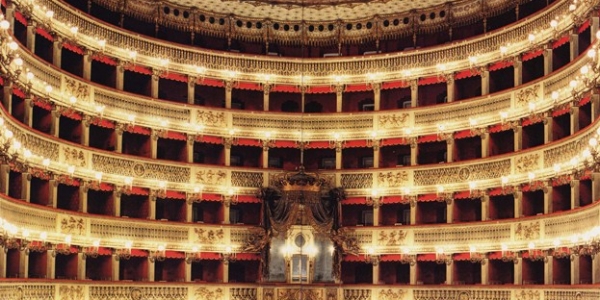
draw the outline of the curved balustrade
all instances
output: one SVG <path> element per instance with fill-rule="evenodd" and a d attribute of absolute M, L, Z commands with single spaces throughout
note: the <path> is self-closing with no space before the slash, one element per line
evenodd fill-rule
<path fill-rule="evenodd" d="M 417 225 L 406 226 L 347 227 L 347 236 L 355 239 L 360 253 L 391 254 L 409 253 L 413 255 L 420 253 L 435 253 L 441 246 L 448 253 L 468 253 L 474 245 L 482 253 L 505 250 L 520 251 L 528 250 L 529 242 L 535 242 L 536 249 L 554 249 L 558 240 L 561 247 L 571 247 L 587 243 L 585 235 L 597 241 L 600 222 L 600 203 L 596 203 L 579 209 L 546 215 L 499 221 L 491 221 L 456 224 Z M 46 231 L 45 241 L 54 244 L 64 243 L 65 236 L 72 235 L 71 245 L 92 246 L 94 240 L 101 240 L 100 245 L 108 248 L 121 249 L 126 242 L 131 241 L 131 248 L 153 250 L 159 245 L 164 245 L 167 250 L 191 252 L 194 245 L 201 245 L 204 252 L 224 252 L 228 246 L 239 252 L 255 233 L 252 227 L 243 227 L 232 225 L 202 225 L 200 230 L 198 224 L 155 221 L 135 219 L 135 223 L 128 219 L 105 216 L 93 216 L 86 214 L 42 207 L 2 196 L 0 202 L 2 208 L 0 217 L 13 226 L 20 228 L 10 237 L 37 240 L 41 240 L 40 234 Z M 28 230 L 28 236 L 23 236 L 24 230 Z"/>
<path fill-rule="evenodd" d="M 37 23 L 83 48 L 111 55 L 121 61 L 137 63 L 159 70 L 187 74 L 194 77 L 206 77 L 238 81 L 264 82 L 265 75 L 269 73 L 269 84 L 316 85 L 340 84 L 332 74 L 344 76 L 344 84 L 383 81 L 369 77 L 380 75 L 387 81 L 403 80 L 437 75 L 441 72 L 448 73 L 473 67 L 473 62 L 469 59 L 473 54 L 477 55 L 477 66 L 484 66 L 495 61 L 500 57 L 512 57 L 536 48 L 554 38 L 557 33 L 565 32 L 583 19 L 598 1 L 586 1 L 576 5 L 575 10 L 570 10 L 571 1 L 564 0 L 526 20 L 516 23 L 505 29 L 474 39 L 425 50 L 411 52 L 360 57 L 328 59 L 286 59 L 247 55 L 231 55 L 231 53 L 207 51 L 157 41 L 122 32 L 116 28 L 100 24 L 66 5 L 48 0 L 37 0 L 33 6 L 30 1 L 15 0 L 18 9 Z M 553 28 L 549 25 L 551 20 L 558 20 L 557 26 Z M 50 10 L 54 13 L 49 17 L 46 10 Z M 73 26 L 77 27 L 76 34 L 72 33 Z M 529 34 L 533 34 L 533 41 L 529 40 Z M 105 41 L 102 45 L 99 40 Z"/>
<path fill-rule="evenodd" d="M 477 121 L 477 129 L 504 122 L 507 123 L 534 115 L 546 114 L 559 107 L 572 103 L 592 88 L 590 84 L 595 80 L 598 61 L 596 56 L 582 55 L 566 67 L 543 78 L 507 91 L 434 107 L 419 107 L 411 109 L 375 112 L 304 115 L 267 112 L 247 112 L 195 106 L 188 106 L 166 101 L 159 101 L 125 93 L 86 82 L 64 73 L 52 66 L 34 57 L 25 49 L 16 52 L 24 62 L 18 72 L 12 65 L 4 67 L 15 75 L 15 84 L 38 101 L 51 101 L 55 106 L 76 111 L 92 119 L 104 119 L 123 124 L 134 124 L 154 129 L 181 132 L 190 135 L 207 134 L 227 137 L 233 127 L 236 131 L 236 136 L 260 139 L 264 137 L 264 132 L 277 128 L 290 129 L 275 133 L 272 139 L 299 140 L 300 129 L 310 134 L 304 136 L 305 141 L 330 140 L 332 131 L 343 131 L 345 139 L 369 139 L 373 131 L 378 131 L 378 138 L 399 137 L 412 138 L 421 135 L 440 134 L 439 126 L 444 125 L 444 133 L 472 129 L 471 119 Z M 590 73 L 582 77 L 581 70 L 586 65 Z M 532 102 L 536 106 L 533 111 L 529 106 Z M 48 85 L 53 87 L 50 93 L 47 89 Z M 73 103 L 73 96 L 77 97 Z"/>
<path fill-rule="evenodd" d="M 565 289 L 561 286 L 545 286 L 541 287 L 529 286 L 500 286 L 488 287 L 480 285 L 473 286 L 467 285 L 450 287 L 440 286 L 417 287 L 413 286 L 383 285 L 372 286 L 364 285 L 341 286 L 337 285 L 301 285 L 285 287 L 273 284 L 225 284 L 145 283 L 138 282 L 132 283 L 80 282 L 60 282 L 28 279 L 28 282 L 11 281 L 0 284 L 0 297 L 8 299 L 29 299 L 33 300 L 52 299 L 81 299 L 98 300 L 102 299 L 125 300 L 150 299 L 194 300 L 207 299 L 234 300 L 275 299 L 301 299 L 293 297 L 306 297 L 304 299 L 349 299 L 372 300 L 378 299 L 387 300 L 417 300 L 458 299 L 482 300 L 489 299 L 506 300 L 517 299 L 540 300 L 594 300 L 600 298 L 600 290 L 591 286 L 580 286 Z"/>

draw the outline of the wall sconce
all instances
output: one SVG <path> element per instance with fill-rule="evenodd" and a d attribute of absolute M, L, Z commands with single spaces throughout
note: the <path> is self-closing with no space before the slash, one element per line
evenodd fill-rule
<path fill-rule="evenodd" d="M 453 200 L 453 194 L 451 193 L 444 192 L 444 190 L 445 190 L 443 186 L 437 186 L 436 191 L 437 200 L 440 202 L 446 202 L 447 204 L 451 204 Z"/>
<path fill-rule="evenodd" d="M 63 243 L 58 243 L 60 244 L 53 245 L 53 250 L 52 254 L 54 258 L 57 254 L 65 255 L 67 255 L 71 254 L 71 250 L 72 236 L 70 235 L 66 235 Z"/>
<path fill-rule="evenodd" d="M 189 124 L 189 126 L 194 128 L 194 133 L 188 133 L 187 138 L 188 143 L 189 145 L 193 145 L 195 141 L 200 140 L 202 140 L 204 131 L 205 129 L 205 125 L 201 123 L 200 123 L 192 125 L 193 124 Z"/>
<path fill-rule="evenodd" d="M 100 244 L 100 240 L 94 240 L 92 246 L 82 248 L 81 250 L 83 259 L 86 259 L 87 257 L 96 258 L 98 257 L 99 250 Z"/>
<path fill-rule="evenodd" d="M 231 205 L 237 205 L 238 203 L 239 197 L 236 188 L 231 187 L 223 194 L 222 195 L 222 200 L 227 207 L 229 207 Z"/>
<path fill-rule="evenodd" d="M 444 250 L 443 248 L 438 248 L 436 249 L 435 258 L 435 262 L 438 264 L 444 264 L 449 265 L 453 262 L 452 261 L 451 255 L 447 255 Z"/>
<path fill-rule="evenodd" d="M 239 143 L 239 139 L 236 135 L 236 130 L 234 129 L 229 129 L 228 134 L 227 136 L 223 137 L 223 143 L 226 149 L 230 149 L 232 145 L 233 146 L 237 146 Z"/>
<path fill-rule="evenodd" d="M 529 242 L 528 247 L 528 255 L 530 260 L 533 261 L 542 261 L 547 262 L 547 255 L 546 251 L 539 249 L 535 249 L 535 245 L 533 242 Z"/>
<path fill-rule="evenodd" d="M 336 132 L 334 133 L 333 134 L 333 139 L 331 140 L 329 140 L 329 148 L 337 150 L 335 151 L 337 152 L 341 152 L 341 151 L 346 145 L 346 141 L 344 140 L 343 139 L 341 134 Z"/>
<path fill-rule="evenodd" d="M 446 125 L 444 124 L 438 124 L 437 127 L 437 137 L 438 141 L 449 141 L 452 137 L 452 133 L 450 132 L 445 132 L 446 130 Z"/>
<path fill-rule="evenodd" d="M 29 235 L 29 230 L 22 230 L 21 238 L 17 237 L 18 232 L 18 228 L 14 225 L 0 219 L 0 225 L 2 225 L 2 232 L 0 235 L 0 247 L 4 248 L 5 254 L 10 249 L 17 249 L 20 251 L 26 251 L 30 242 L 28 239 Z"/>
<path fill-rule="evenodd" d="M 114 250 L 115 259 L 118 260 L 129 260 L 131 257 L 133 241 L 126 241 L 124 245 L 124 248 Z"/>
<path fill-rule="evenodd" d="M 478 123 L 476 119 L 469 118 L 469 120 L 470 132 L 472 136 L 480 136 L 486 133 L 487 133 L 487 128 L 485 128 L 477 127 Z"/>
<path fill-rule="evenodd" d="M 471 262 L 472 263 L 478 263 L 485 264 L 485 258 L 486 258 L 485 254 L 484 254 L 477 252 L 477 251 L 476 247 L 472 246 L 470 246 L 469 249 L 469 259 Z"/>
<path fill-rule="evenodd" d="M 373 266 L 377 266 L 379 264 L 380 260 L 380 255 L 378 255 L 373 247 L 369 247 L 366 252 L 364 258 L 366 263 L 369 263 L 375 265 Z"/>
<path fill-rule="evenodd" d="M 30 242 L 27 249 L 25 250 L 30 252 L 32 252 L 31 251 L 40 253 L 45 252 L 52 247 L 47 241 L 47 232 L 41 232 L 39 236 L 40 236 L 40 241 L 34 241 Z"/>
<path fill-rule="evenodd" d="M 221 258 L 225 264 L 228 264 L 230 262 L 235 262 L 237 257 L 237 254 L 231 246 L 227 246 L 224 250 L 224 251 L 220 253 Z"/>
<path fill-rule="evenodd" d="M 583 242 L 578 244 L 578 240 L 577 236 L 573 236 L 572 241 L 573 245 L 570 250 L 575 255 L 587 255 L 593 257 L 600 252 L 600 227 L 597 226 L 589 232 L 584 233 L 582 238 Z"/>
<path fill-rule="evenodd" d="M 148 257 L 149 261 L 153 263 L 157 261 L 160 262 L 164 261 L 166 258 L 166 249 L 164 245 L 159 245 L 157 248 L 157 250 L 151 250 Z"/>
<path fill-rule="evenodd" d="M 156 201 L 157 198 L 165 198 L 167 193 L 167 182 L 165 181 L 162 181 L 158 182 L 158 188 L 156 189 L 151 189 L 150 192 L 150 198 L 152 201 Z"/>
<path fill-rule="evenodd" d="M 410 204 L 411 207 L 415 207 L 417 202 L 417 197 L 416 195 L 412 195 L 412 191 L 408 188 L 402 188 L 401 190 L 401 194 L 403 198 L 403 203 L 406 204 L 406 203 Z"/>
<path fill-rule="evenodd" d="M 410 254 L 410 250 L 407 248 L 403 248 L 400 255 L 400 262 L 403 264 L 409 264 L 410 266 L 414 266 L 416 263 L 416 256 L 412 254 Z"/>
<path fill-rule="evenodd" d="M 562 258 L 566 258 L 568 257 L 572 262 L 575 258 L 575 255 L 571 254 L 571 251 L 566 247 L 561 246 L 561 241 L 557 239 L 553 241 L 553 244 L 554 248 L 550 249 L 549 253 L 552 257 L 560 259 Z"/>
<path fill-rule="evenodd" d="M 195 202 L 199 202 L 203 200 L 202 198 L 203 196 L 204 185 L 200 184 L 200 185 L 194 187 L 193 192 L 188 192 L 186 195 L 187 203 L 190 204 L 194 203 Z"/>
<path fill-rule="evenodd" d="M 270 147 L 271 148 L 275 146 L 275 141 L 272 137 L 273 134 L 270 131 L 264 132 L 264 136 L 260 140 L 261 143 L 263 148 L 263 151 L 268 151 Z"/>
<path fill-rule="evenodd" d="M 501 247 L 501 259 L 503 262 L 507 262 L 511 261 L 515 264 L 519 263 L 518 262 L 518 254 L 512 251 L 510 251 L 509 252 L 508 247 L 506 244 L 502 244 Z"/>
<path fill-rule="evenodd" d="M 469 189 L 470 197 L 473 198 L 478 198 L 482 196 L 483 196 L 483 192 L 478 188 L 477 182 L 472 181 L 468 183 L 469 185 Z"/>
<path fill-rule="evenodd" d="M 201 258 L 200 246 L 193 246 L 191 252 L 186 252 L 186 256 L 185 260 L 187 264 L 190 264 L 194 262 L 198 262 L 202 259 Z"/>
<path fill-rule="evenodd" d="M 370 133 L 370 137 L 367 139 L 366 143 L 367 147 L 372 147 L 375 151 L 379 150 L 380 144 L 380 139 L 378 136 L 378 135 L 377 131 L 373 131 Z"/>
<path fill-rule="evenodd" d="M 366 203 L 368 206 L 372 206 L 375 208 L 379 208 L 383 203 L 383 197 L 378 189 L 372 189 L 370 195 L 366 197 Z"/>

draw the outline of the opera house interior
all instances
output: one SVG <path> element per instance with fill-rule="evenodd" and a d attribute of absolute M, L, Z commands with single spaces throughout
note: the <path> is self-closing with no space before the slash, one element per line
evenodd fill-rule
<path fill-rule="evenodd" d="M 600 299 L 600 0 L 1 0 L 0 42 L 0 299 L 113 300 L 573 300 Z"/>

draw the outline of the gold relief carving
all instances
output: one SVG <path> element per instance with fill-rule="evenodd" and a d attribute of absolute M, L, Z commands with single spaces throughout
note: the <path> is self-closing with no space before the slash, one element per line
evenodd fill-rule
<path fill-rule="evenodd" d="M 388 171 L 390 172 L 380 172 L 378 175 L 378 182 L 379 186 L 384 187 L 384 186 L 391 187 L 397 187 L 404 183 L 408 182 L 408 172 L 406 171 L 402 171 L 394 172 Z"/>
<path fill-rule="evenodd" d="M 383 115 L 379 116 L 379 128 L 385 129 L 389 129 L 406 127 L 409 115 L 408 113 L 404 113 L 402 114 Z"/>
<path fill-rule="evenodd" d="M 471 174 L 471 171 L 467 168 L 461 168 L 458 173 L 459 179 L 460 180 L 464 181 L 469 179 Z"/>
<path fill-rule="evenodd" d="M 221 127 L 226 125 L 225 120 L 225 113 L 223 112 L 216 112 L 212 111 L 198 110 L 197 113 L 197 121 L 207 126 Z"/>
<path fill-rule="evenodd" d="M 133 170 L 134 173 L 136 177 L 143 177 L 143 176 L 145 172 L 145 168 L 143 164 L 140 164 L 138 163 L 134 165 Z"/>
<path fill-rule="evenodd" d="M 213 184 L 217 185 L 219 184 L 223 184 L 226 178 L 226 172 L 222 171 L 213 171 L 212 169 L 207 171 L 205 170 L 201 170 L 197 172 L 196 173 L 196 178 L 195 182 L 197 183 L 208 184 Z"/>
<path fill-rule="evenodd" d="M 343 299 L 346 300 L 371 300 L 371 290 L 369 289 L 344 289 L 343 294 Z M 417 299 L 419 298 L 414 298 Z"/>
<path fill-rule="evenodd" d="M 194 299 L 201 300 L 219 300 L 223 299 L 223 290 L 220 288 L 215 289 L 211 289 L 203 287 L 199 288 L 197 288 L 194 294 L 197 297 Z"/>
<path fill-rule="evenodd" d="M 262 187 L 263 183 L 263 173 L 259 172 L 242 172 L 232 171 L 231 176 L 231 185 L 238 187 L 251 187 L 258 188 Z"/>
<path fill-rule="evenodd" d="M 539 165 L 539 160 L 540 156 L 539 153 L 534 153 L 532 154 L 524 155 L 517 158 L 516 161 L 516 171 L 520 173 L 526 172 L 538 169 Z"/>
<path fill-rule="evenodd" d="M 77 300 L 84 299 L 84 293 L 83 286 L 60 286 L 58 292 L 59 290 L 59 299 L 62 300 Z"/>
<path fill-rule="evenodd" d="M 60 223 L 60 227 L 61 233 L 74 233 L 80 235 L 84 233 L 85 231 L 85 222 L 83 218 L 76 218 L 72 216 L 68 217 L 69 216 L 65 216 L 61 218 Z"/>
<path fill-rule="evenodd" d="M 531 290 L 525 291 L 527 290 L 523 290 L 519 291 L 515 291 L 515 299 L 518 300 L 536 300 L 540 299 L 540 295 L 539 291 L 535 290 Z"/>
<path fill-rule="evenodd" d="M 538 91 L 540 86 L 541 85 L 537 84 L 536 85 L 520 90 L 516 95 L 516 106 L 518 107 L 522 106 L 526 106 L 532 101 L 536 100 L 538 97 Z"/>
<path fill-rule="evenodd" d="M 207 230 L 200 228 L 194 228 L 194 234 L 195 232 L 197 238 L 197 242 L 199 242 L 203 244 L 212 244 L 223 239 L 224 235 L 224 233 L 223 229 L 212 230 L 214 229 Z"/>
<path fill-rule="evenodd" d="M 373 173 L 360 173 L 358 174 L 341 174 L 341 184 L 343 188 L 348 189 L 357 189 L 372 188 L 373 178 Z"/>
<path fill-rule="evenodd" d="M 284 289 L 279 291 L 277 299 L 280 300 L 322 300 L 323 298 L 322 291 L 318 290 L 308 289 Z"/>
<path fill-rule="evenodd" d="M 86 161 L 84 152 L 75 148 L 65 147 L 64 150 L 64 162 L 67 164 L 74 165 L 80 167 L 85 167 L 86 165 Z"/>
<path fill-rule="evenodd" d="M 65 78 L 65 85 L 66 93 L 67 95 L 71 95 L 77 98 L 77 100 L 88 100 L 90 93 L 90 89 L 88 85 L 69 78 Z"/>
<path fill-rule="evenodd" d="M 263 299 L 266 300 L 274 300 L 274 297 L 275 293 L 273 288 L 264 288 L 263 291 Z"/>
<path fill-rule="evenodd" d="M 538 221 L 527 224 L 518 223 L 516 226 L 514 235 L 515 239 L 522 240 L 535 239 L 539 238 L 540 234 L 540 223 L 541 222 Z"/>
<path fill-rule="evenodd" d="M 47 140 L 38 137 L 34 135 L 23 135 L 24 139 L 22 141 L 24 147 L 41 156 L 46 157 L 54 161 L 58 161 L 59 153 L 60 153 L 59 148 L 59 143 L 53 143 Z"/>
<path fill-rule="evenodd" d="M 385 289 L 380 291 L 378 300 L 379 299 L 382 300 L 395 300 L 402 299 L 404 295 L 404 291 L 400 289 L 399 289 L 395 292 L 391 289 L 387 289 L 386 291 Z"/>
<path fill-rule="evenodd" d="M 404 231 L 400 230 L 393 230 L 388 233 L 390 234 L 386 233 L 389 231 L 382 230 L 380 232 L 378 241 L 380 245 L 391 246 L 401 246 L 404 241 L 407 235 L 408 234 Z"/>

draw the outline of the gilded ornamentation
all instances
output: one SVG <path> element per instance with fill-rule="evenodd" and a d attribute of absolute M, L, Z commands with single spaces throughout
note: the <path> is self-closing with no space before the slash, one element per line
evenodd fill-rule
<path fill-rule="evenodd" d="M 391 246 L 398 246 L 402 245 L 407 235 L 408 234 L 404 231 L 400 230 L 390 230 L 392 231 L 381 230 L 379 236 L 378 241 L 380 245 Z"/>
<path fill-rule="evenodd" d="M 341 184 L 344 189 L 363 189 L 372 187 L 373 179 L 373 173 L 352 173 L 350 174 L 341 174 Z"/>
<path fill-rule="evenodd" d="M 211 289 L 203 287 L 200 287 L 195 290 L 194 296 L 196 296 L 195 300 L 219 300 L 223 299 L 223 290 L 220 288 L 215 289 Z"/>
<path fill-rule="evenodd" d="M 186 183 L 190 181 L 190 174 L 191 172 L 189 167 L 182 167 L 168 164 L 146 163 L 141 164 L 133 160 L 123 159 L 110 156 L 105 156 L 97 154 L 92 154 L 92 164 L 95 170 L 101 172 L 133 177 L 139 177 L 145 179 L 149 179 L 161 181 L 177 182 L 179 183 L 184 182 Z"/>
<path fill-rule="evenodd" d="M 308 289 L 280 289 L 277 298 L 279 300 L 322 300 L 323 296 L 322 291 L 318 290 Z"/>
<path fill-rule="evenodd" d="M 244 252 L 260 252 L 267 244 L 270 240 L 269 236 L 266 230 L 261 227 L 252 227 L 254 228 L 249 228 L 250 234 L 248 234 L 244 242 L 243 249 Z"/>
<path fill-rule="evenodd" d="M 399 114 L 383 115 L 379 116 L 379 128 L 386 129 L 396 129 L 406 127 L 409 115 L 408 113 L 401 113 L 403 114 Z"/>
<path fill-rule="evenodd" d="M 196 241 L 203 244 L 212 244 L 214 243 L 222 240 L 224 236 L 224 232 L 223 229 L 215 229 L 217 230 L 209 229 L 209 230 L 201 228 L 194 228 L 194 232 L 196 235 Z"/>
<path fill-rule="evenodd" d="M 210 184 L 218 185 L 224 183 L 226 178 L 226 172 L 220 170 L 214 171 L 211 169 L 207 170 L 201 170 L 197 172 L 196 173 L 196 178 L 195 183 Z"/>
<path fill-rule="evenodd" d="M 234 287 L 230 288 L 230 299 L 233 300 L 257 300 L 257 290 L 256 288 L 246 287 L 243 288 L 239 287 Z"/>
<path fill-rule="evenodd" d="M 540 234 L 540 223 L 539 221 L 535 221 L 528 224 L 526 224 L 520 223 L 516 224 L 515 233 L 515 239 L 520 240 L 526 240 L 535 239 L 539 238 Z"/>
<path fill-rule="evenodd" d="M 528 102 L 535 101 L 538 97 L 538 91 L 540 86 L 541 85 L 537 84 L 536 85 L 528 87 L 524 89 L 520 90 L 516 93 L 516 103 L 515 103 L 517 107 L 526 106 L 530 103 Z"/>
<path fill-rule="evenodd" d="M 540 299 L 540 295 L 539 291 L 535 290 L 521 290 L 519 291 L 515 291 L 515 299 L 518 300 L 536 300 Z"/>
<path fill-rule="evenodd" d="M 32 135 L 24 135 L 25 138 L 22 141 L 24 147 L 31 150 L 32 152 L 48 158 L 57 162 L 59 154 L 59 143 L 54 143 L 48 140 L 39 138 L 38 136 Z"/>
<path fill-rule="evenodd" d="M 77 100 L 83 100 L 87 101 L 89 99 L 90 93 L 90 89 L 88 85 L 70 78 L 65 77 L 65 85 L 66 93 L 67 95 L 71 95 L 77 98 Z"/>
<path fill-rule="evenodd" d="M 263 186 L 263 172 L 247 172 L 231 171 L 231 185 L 238 187 L 244 187 L 259 188 Z"/>
<path fill-rule="evenodd" d="M 59 287 L 59 299 L 62 300 L 77 300 L 84 299 L 84 291 L 83 286 L 65 286 L 63 285 Z"/>
<path fill-rule="evenodd" d="M 379 299 L 382 300 L 395 300 L 402 299 L 404 295 L 404 291 L 400 289 L 399 289 L 396 291 L 389 289 L 385 290 L 385 289 L 380 291 L 378 300 Z M 461 300 L 463 299 L 458 299 Z"/>
<path fill-rule="evenodd" d="M 84 167 L 86 166 L 86 162 L 85 155 L 83 151 L 83 150 L 75 148 L 65 147 L 63 152 L 64 156 L 64 162 L 67 164 L 74 165 L 80 167 Z"/>
<path fill-rule="evenodd" d="M 524 155 L 517 158 L 516 159 L 516 163 L 515 168 L 518 173 L 523 173 L 534 170 L 538 169 L 540 164 L 539 160 L 540 156 L 539 153 L 531 153 L 533 154 Z"/>
<path fill-rule="evenodd" d="M 225 113 L 223 112 L 219 112 L 204 110 L 198 110 L 197 113 L 197 122 L 198 122 L 205 125 L 206 126 L 218 127 L 222 127 L 226 126 L 225 117 Z"/>
<path fill-rule="evenodd" d="M 62 233 L 72 233 L 80 235 L 84 233 L 85 231 L 85 222 L 83 218 L 76 218 L 72 216 L 63 216 L 60 221 L 60 228 Z"/>
<path fill-rule="evenodd" d="M 409 179 L 408 180 L 408 175 L 409 175 L 407 171 L 403 170 L 404 171 L 391 172 L 393 171 L 385 172 L 380 172 L 378 175 L 378 183 L 380 187 L 398 187 L 405 183 L 407 183 Z"/>
<path fill-rule="evenodd" d="M 344 289 L 343 294 L 344 300 L 371 300 L 371 295 L 372 293 L 370 289 L 355 289 L 347 288 L 349 289 Z"/>

